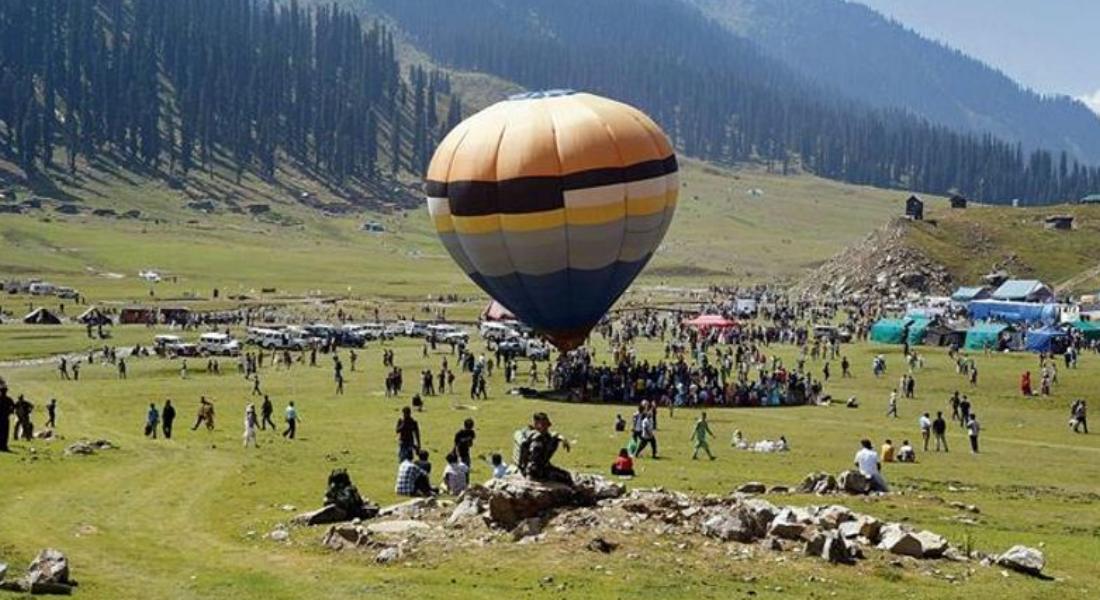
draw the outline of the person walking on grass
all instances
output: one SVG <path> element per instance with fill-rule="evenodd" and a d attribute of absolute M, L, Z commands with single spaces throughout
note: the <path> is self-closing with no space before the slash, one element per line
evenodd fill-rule
<path fill-rule="evenodd" d="M 172 435 L 173 425 L 176 415 L 176 411 L 172 404 L 170 399 L 167 399 L 161 411 L 162 431 L 165 439 L 171 439 Z"/>
<path fill-rule="evenodd" d="M 52 398 L 47 405 L 47 421 L 44 427 L 51 429 L 56 428 L 56 416 L 57 402 L 56 398 Z"/>
<path fill-rule="evenodd" d="M 891 392 L 888 404 L 888 408 L 886 416 L 895 418 L 899 417 L 897 408 L 897 404 L 898 396 L 896 389 Z"/>
<path fill-rule="evenodd" d="M 291 440 L 295 439 L 298 424 L 300 419 L 297 410 L 293 401 L 290 401 L 285 411 L 285 420 L 287 424 L 286 430 L 282 433 L 283 437 Z"/>
<path fill-rule="evenodd" d="M 639 435 L 641 440 L 634 454 L 637 458 L 648 445 L 651 449 L 651 455 L 653 459 L 657 459 L 658 448 L 655 433 L 655 426 L 652 413 L 645 411 L 642 416 Z"/>
<path fill-rule="evenodd" d="M 250 446 L 254 448 L 258 447 L 256 438 L 258 422 L 257 416 L 254 404 L 249 403 L 246 407 L 244 417 L 243 445 L 246 449 Z"/>
<path fill-rule="evenodd" d="M 704 451 L 711 461 L 717 458 L 712 454 L 707 440 L 708 436 L 715 437 L 707 421 L 706 413 L 704 410 L 694 425 L 691 437 L 693 444 L 692 460 L 697 459 L 700 450 Z"/>
<path fill-rule="evenodd" d="M 157 439 L 157 431 L 160 419 L 159 418 L 159 414 L 155 404 L 150 403 L 147 413 L 147 419 L 145 427 L 145 436 L 153 439 Z"/>
<path fill-rule="evenodd" d="M 191 430 L 196 431 L 200 425 L 205 424 L 207 430 L 212 432 L 214 429 L 214 406 L 203 395 L 200 399 L 200 404 L 197 415 L 196 421 Z"/>
<path fill-rule="evenodd" d="M 14 402 L 8 394 L 8 390 L 7 385 L 3 378 L 0 378 L 0 452 L 10 452 L 9 444 L 10 430 L 10 420 L 11 416 L 14 411 Z"/>
<path fill-rule="evenodd" d="M 970 413 L 966 426 L 970 442 L 972 453 L 976 454 L 979 453 L 979 438 L 981 427 L 975 413 Z"/>
<path fill-rule="evenodd" d="M 274 411 L 273 404 L 268 396 L 264 395 L 264 399 L 261 408 L 261 414 L 262 418 L 261 423 L 261 428 L 266 430 L 269 424 L 272 430 L 278 430 L 272 419 L 273 411 Z"/>

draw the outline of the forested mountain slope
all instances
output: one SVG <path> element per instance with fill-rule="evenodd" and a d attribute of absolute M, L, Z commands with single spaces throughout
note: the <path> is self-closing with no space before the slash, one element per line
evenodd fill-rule
<path fill-rule="evenodd" d="M 1100 118 L 1080 102 L 1065 96 L 1046 97 L 1024 88 L 1004 74 L 956 50 L 927 39 L 859 3 L 842 0 L 684 0 L 757 44 L 763 51 L 805 77 L 878 107 L 904 108 L 942 125 L 973 132 L 989 132 L 1006 140 L 1023 142 L 1025 149 L 1042 148 L 1069 152 L 1070 156 L 1092 164 L 1100 163 Z"/>
<path fill-rule="evenodd" d="M 1016 197 L 1026 204 L 1077 198 L 1100 185 L 1100 170 L 1079 165 L 1066 155 L 1041 150 L 1026 154 L 1021 146 L 987 135 L 960 133 L 945 126 L 932 124 L 901 109 L 874 109 L 805 78 L 764 53 L 758 47 L 687 4 L 657 0 L 507 0 L 370 0 L 369 5 L 389 15 L 424 52 L 448 67 L 487 72 L 531 88 L 573 87 L 613 96 L 640 106 L 664 126 L 684 153 L 717 162 L 766 161 L 786 170 L 796 165 L 824 177 L 856 183 L 940 193 L 959 192 L 987 202 L 1007 202 Z"/>

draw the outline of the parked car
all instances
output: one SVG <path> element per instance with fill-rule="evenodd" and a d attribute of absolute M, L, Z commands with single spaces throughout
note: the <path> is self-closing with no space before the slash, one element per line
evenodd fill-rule
<path fill-rule="evenodd" d="M 225 333 L 212 332 L 202 334 L 199 339 L 199 348 L 203 353 L 208 355 L 229 356 L 236 356 L 240 354 L 240 343 Z"/>
<path fill-rule="evenodd" d="M 481 322 L 479 329 L 480 336 L 484 339 L 490 341 L 502 341 L 508 338 L 518 336 L 518 332 L 512 327 L 504 323 L 491 321 Z"/>
<path fill-rule="evenodd" d="M 153 342 L 154 353 L 159 356 L 170 356 L 172 349 L 176 348 L 184 343 L 183 339 L 175 335 L 155 335 Z"/>

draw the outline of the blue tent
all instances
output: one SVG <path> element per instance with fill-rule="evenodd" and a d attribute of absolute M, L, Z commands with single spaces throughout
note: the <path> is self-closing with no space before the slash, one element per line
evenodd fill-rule
<path fill-rule="evenodd" d="M 1052 324 L 1058 322 L 1060 313 L 1059 305 L 989 300 L 980 300 L 968 303 L 968 312 L 971 319 L 975 321 L 994 320 L 1009 323 L 1035 323 Z"/>
<path fill-rule="evenodd" d="M 1067 335 L 1064 331 L 1054 327 L 1045 327 L 1041 329 L 1032 330 L 1027 332 L 1025 345 L 1027 350 L 1033 352 L 1039 352 L 1060 353 L 1064 351 L 1068 340 Z"/>

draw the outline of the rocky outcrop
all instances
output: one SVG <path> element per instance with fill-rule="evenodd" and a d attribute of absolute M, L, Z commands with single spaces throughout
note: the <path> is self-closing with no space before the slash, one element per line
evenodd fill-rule
<path fill-rule="evenodd" d="M 1000 565 L 1016 571 L 1031 575 L 1039 576 L 1045 565 L 1045 556 L 1040 550 L 1022 545 L 1015 545 L 1005 552 L 996 558 L 996 563 Z"/>
<path fill-rule="evenodd" d="M 847 248 L 810 273 L 796 286 L 797 290 L 809 295 L 822 295 L 834 297 L 849 297 L 856 295 L 886 299 L 903 299 L 911 293 L 942 294 L 951 292 L 952 278 L 946 268 L 926 254 L 906 242 L 906 229 L 912 225 L 902 219 L 898 219 L 873 232 L 861 241 Z"/>

